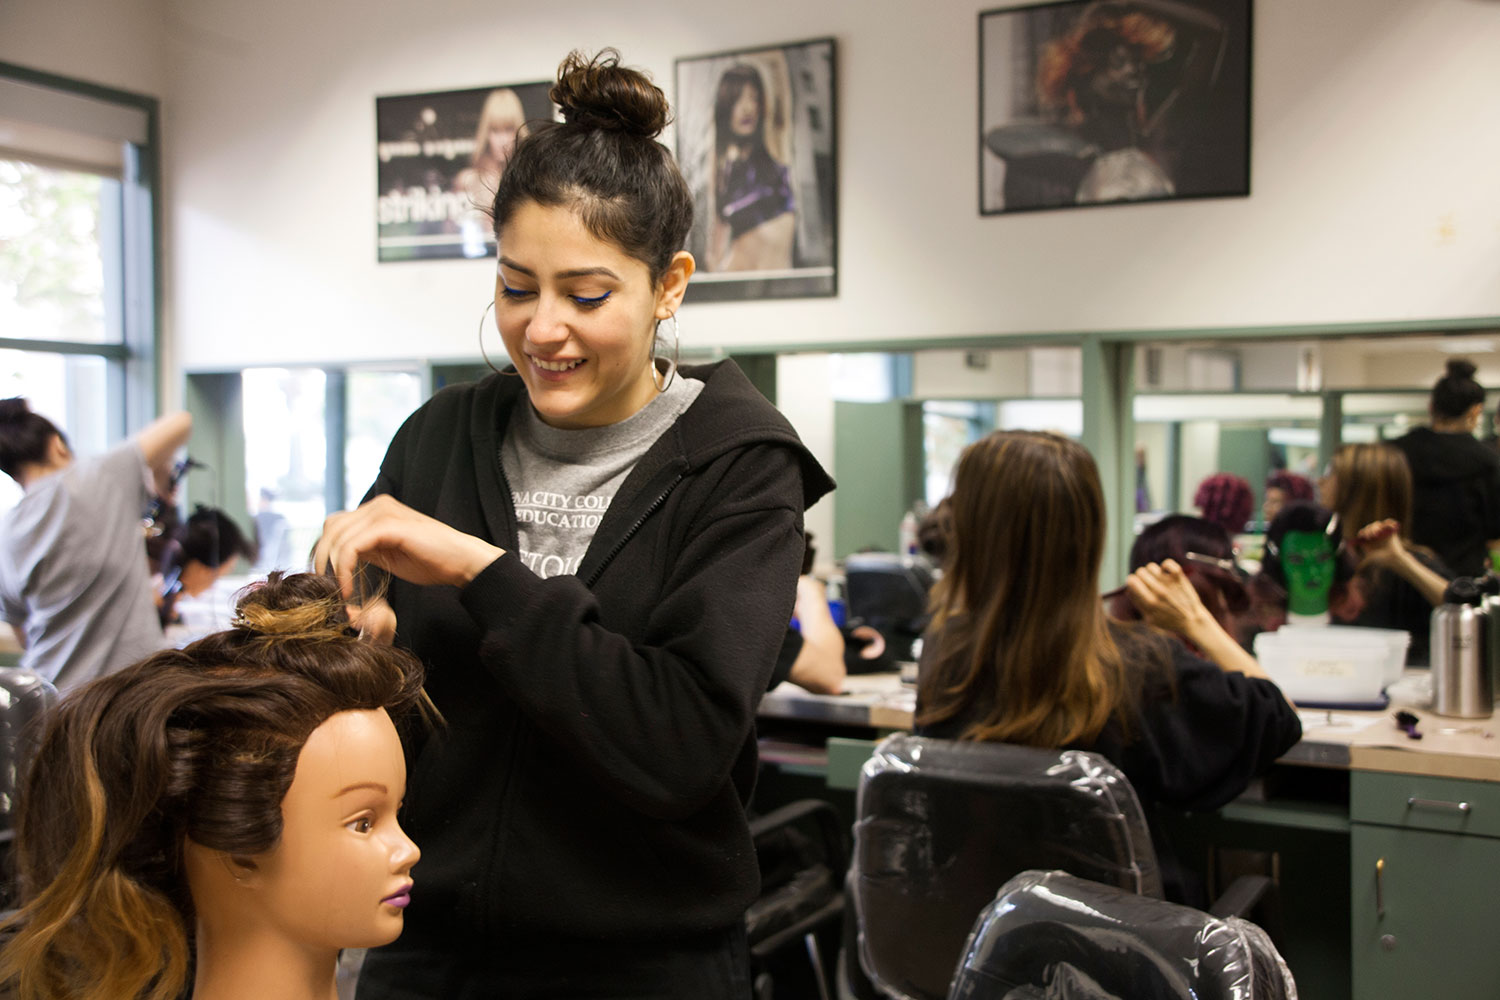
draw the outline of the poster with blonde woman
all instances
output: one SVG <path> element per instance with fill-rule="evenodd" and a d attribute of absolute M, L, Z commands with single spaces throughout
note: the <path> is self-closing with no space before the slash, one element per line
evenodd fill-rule
<path fill-rule="evenodd" d="M 823 39 L 772 47 L 681 59 L 676 62 L 677 102 L 677 157 L 694 199 L 695 217 L 687 246 L 700 267 L 690 296 L 702 301 L 833 295 L 836 291 L 836 190 L 833 39 Z"/>
<path fill-rule="evenodd" d="M 496 251 L 490 215 L 494 193 L 518 138 L 526 134 L 529 122 L 552 120 L 555 115 L 547 81 L 444 92 L 388 96 L 376 98 L 378 259 L 382 262 L 421 259 L 494 257 Z"/>

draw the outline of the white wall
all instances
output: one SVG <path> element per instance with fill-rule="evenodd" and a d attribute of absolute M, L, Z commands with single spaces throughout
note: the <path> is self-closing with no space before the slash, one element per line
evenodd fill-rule
<path fill-rule="evenodd" d="M 777 360 L 777 387 L 778 407 L 796 429 L 804 444 L 830 474 L 835 474 L 834 449 L 835 436 L 834 402 L 830 393 L 831 363 L 830 355 L 819 353 L 781 355 Z M 818 568 L 824 572 L 832 565 L 834 554 L 834 500 L 831 494 L 806 511 L 805 529 L 814 534 Z"/>
<path fill-rule="evenodd" d="M 672 3 L 577 0 L 563 8 L 513 2 L 354 0 L 12 0 L 0 5 L 0 58 L 152 92 L 165 72 L 170 324 L 182 366 L 197 371 L 259 362 L 475 357 L 474 330 L 492 281 L 487 263 L 451 261 L 377 266 L 374 257 L 374 95 L 547 78 L 568 48 L 614 44 L 671 90 L 674 57 L 825 35 L 839 39 L 840 291 L 838 298 L 690 306 L 683 314 L 683 334 L 696 344 L 738 347 L 1036 332 L 1401 321 L 1500 316 L 1500 186 L 1492 181 L 1500 153 L 1500 6 L 1490 0 L 1260 0 L 1255 8 L 1252 197 L 982 217 L 977 214 L 977 12 L 991 2 L 857 0 Z"/>
<path fill-rule="evenodd" d="M 1479 0 L 1261 0 L 1256 7 L 1252 197 L 980 218 L 977 212 L 977 10 L 990 4 L 880 0 L 669 3 L 578 0 L 568 6 L 431 0 L 420 11 L 397 1 L 169 0 L 173 264 L 170 284 L 181 362 L 191 369 L 235 366 L 272 357 L 282 361 L 474 356 L 474 328 L 490 287 L 490 264 L 458 261 L 376 265 L 374 247 L 374 95 L 546 78 L 567 49 L 614 44 L 671 90 L 673 57 L 824 35 L 839 38 L 841 295 L 832 299 L 700 305 L 683 310 L 683 335 L 700 344 L 743 346 L 1019 332 L 1404 320 L 1500 315 L 1500 186 L 1492 181 L 1500 153 L 1500 6 Z"/>
<path fill-rule="evenodd" d="M 0 0 L 0 61 L 159 98 L 164 94 L 168 75 L 165 57 L 165 13 L 167 0 Z"/>

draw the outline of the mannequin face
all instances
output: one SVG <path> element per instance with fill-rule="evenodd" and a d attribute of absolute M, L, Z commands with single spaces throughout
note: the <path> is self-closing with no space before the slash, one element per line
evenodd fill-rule
<path fill-rule="evenodd" d="M 1327 613 L 1335 566 L 1333 540 L 1324 532 L 1288 531 L 1282 539 L 1280 557 L 1287 583 L 1289 611 L 1299 614 L 1313 615 Z"/>
<path fill-rule="evenodd" d="M 256 870 L 251 878 L 265 921 L 277 931 L 304 946 L 327 948 L 373 947 L 389 943 L 400 934 L 412 883 L 410 872 L 421 852 L 399 827 L 396 814 L 405 790 L 405 764 L 397 732 L 387 713 L 383 710 L 338 712 L 315 729 L 300 753 L 294 779 L 282 803 L 284 826 L 277 848 L 255 858 Z"/>

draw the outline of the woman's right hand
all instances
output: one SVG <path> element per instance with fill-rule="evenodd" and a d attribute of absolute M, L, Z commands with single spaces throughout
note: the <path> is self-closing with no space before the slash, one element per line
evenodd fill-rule
<path fill-rule="evenodd" d="M 313 552 L 313 569 L 318 572 L 328 571 L 338 579 L 345 599 L 354 597 L 354 578 L 357 565 L 368 563 L 413 584 L 464 586 L 506 551 L 481 539 L 465 533 L 405 505 L 387 495 L 379 495 L 352 511 L 334 513 L 325 520 L 323 533 Z"/>
<path fill-rule="evenodd" d="M 1188 635 L 1201 625 L 1203 619 L 1210 617 L 1196 590 L 1179 564 L 1169 558 L 1160 564 L 1152 563 L 1140 567 L 1127 578 L 1126 588 L 1133 604 L 1149 624 L 1180 635 Z"/>

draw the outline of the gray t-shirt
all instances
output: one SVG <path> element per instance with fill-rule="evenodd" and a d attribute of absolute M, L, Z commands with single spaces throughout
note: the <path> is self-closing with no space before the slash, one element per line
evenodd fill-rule
<path fill-rule="evenodd" d="M 500 458 L 510 488 L 518 522 L 519 556 L 525 565 L 543 579 L 575 572 L 620 485 L 641 457 L 695 400 L 705 384 L 679 374 L 666 390 L 629 418 L 609 426 L 571 430 L 555 428 L 541 421 L 525 395 L 518 402 L 502 443 Z"/>
<path fill-rule="evenodd" d="M 99 456 L 77 459 L 64 470 L 35 482 L 0 524 L 0 608 L 8 621 L 24 628 L 25 649 L 20 662 L 65 690 L 124 667 L 164 647 L 165 643 L 152 597 L 141 518 L 148 496 L 146 464 L 138 443 L 132 439 Z"/>

